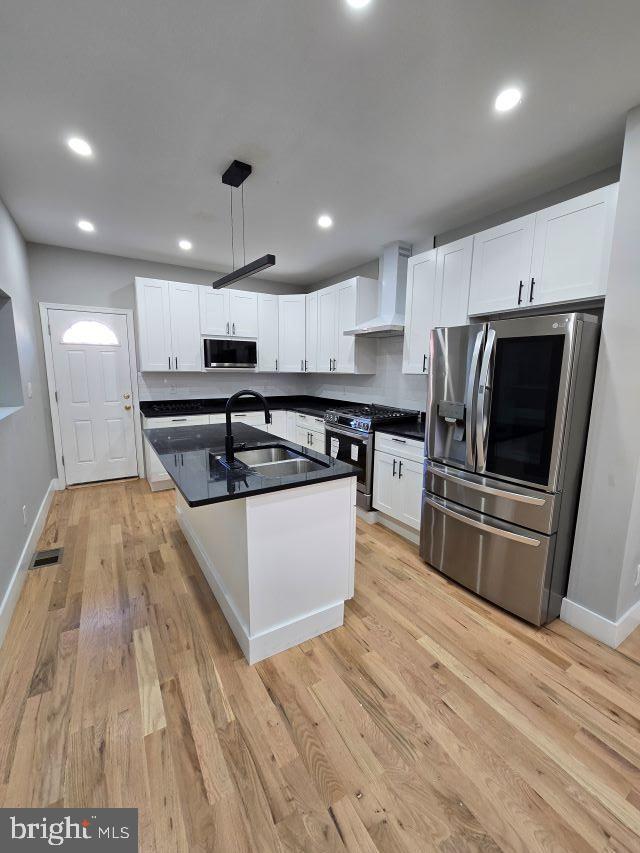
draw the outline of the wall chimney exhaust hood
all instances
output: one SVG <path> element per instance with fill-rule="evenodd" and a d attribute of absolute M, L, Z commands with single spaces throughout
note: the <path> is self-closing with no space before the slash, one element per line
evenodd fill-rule
<path fill-rule="evenodd" d="M 360 324 L 354 328 L 344 331 L 344 335 L 379 337 L 395 336 L 404 334 L 406 288 L 408 259 L 412 253 L 412 247 L 406 243 L 396 242 L 384 247 L 380 259 L 380 283 L 378 313 L 374 318 Z"/>

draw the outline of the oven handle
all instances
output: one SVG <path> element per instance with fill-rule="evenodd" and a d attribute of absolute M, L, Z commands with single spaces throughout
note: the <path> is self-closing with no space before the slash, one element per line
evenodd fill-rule
<path fill-rule="evenodd" d="M 332 432 L 354 438 L 358 439 L 362 442 L 367 444 L 371 442 L 372 434 L 364 434 L 358 431 L 343 427 L 338 427 L 331 424 L 325 424 L 325 429 L 327 434 Z"/>
<path fill-rule="evenodd" d="M 484 471 L 486 464 L 486 431 L 485 412 L 487 399 L 490 395 L 489 375 L 496 337 L 495 330 L 489 329 L 481 366 L 478 390 L 476 417 L 476 431 L 478 471 Z"/>
<path fill-rule="evenodd" d="M 474 527 L 482 531 L 526 545 L 534 547 L 539 547 L 541 543 L 538 539 L 510 532 L 476 520 L 472 518 L 454 511 L 441 503 L 425 495 L 424 501 L 435 509 L 456 520 Z"/>

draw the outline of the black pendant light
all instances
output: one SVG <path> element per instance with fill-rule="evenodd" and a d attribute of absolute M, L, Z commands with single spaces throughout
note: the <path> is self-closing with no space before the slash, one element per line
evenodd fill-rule
<path fill-rule="evenodd" d="M 233 218 L 233 188 L 242 187 L 242 221 L 243 255 L 244 257 L 244 196 L 243 185 L 245 180 L 252 172 L 252 166 L 235 159 L 222 175 L 222 183 L 230 187 L 230 203 L 232 256 L 233 272 L 222 277 L 212 283 L 213 289 L 220 289 L 275 265 L 276 261 L 275 255 L 267 254 L 248 264 L 244 263 L 247 258 L 243 258 L 243 266 L 235 270 L 235 256 Z"/>

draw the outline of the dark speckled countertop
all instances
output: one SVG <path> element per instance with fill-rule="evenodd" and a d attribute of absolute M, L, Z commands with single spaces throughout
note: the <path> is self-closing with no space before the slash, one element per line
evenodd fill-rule
<path fill-rule="evenodd" d="M 233 423 L 233 434 L 237 451 L 241 443 L 246 445 L 244 449 L 278 445 L 284 446 L 306 457 L 323 463 L 323 468 L 310 472 L 279 477 L 262 477 L 248 468 L 239 472 L 232 471 L 214 457 L 224 455 L 225 425 L 182 426 L 177 428 L 145 429 L 144 433 L 170 476 L 188 504 L 194 507 L 318 483 L 357 475 L 357 469 L 348 464 L 321 454 L 246 424 Z"/>

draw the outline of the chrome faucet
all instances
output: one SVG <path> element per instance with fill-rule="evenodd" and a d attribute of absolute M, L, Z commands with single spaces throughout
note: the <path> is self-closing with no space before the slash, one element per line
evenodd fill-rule
<path fill-rule="evenodd" d="M 228 400 L 225 407 L 226 430 L 225 443 L 225 454 L 227 463 L 231 464 L 235 461 L 234 450 L 234 441 L 232 431 L 231 416 L 234 402 L 239 398 L 245 396 L 251 396 L 256 398 L 261 404 L 265 413 L 265 423 L 269 424 L 272 420 L 268 404 L 264 396 L 258 392 L 251 390 L 242 390 L 232 395 Z"/>

